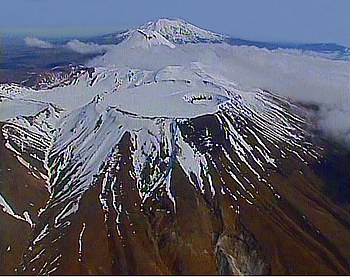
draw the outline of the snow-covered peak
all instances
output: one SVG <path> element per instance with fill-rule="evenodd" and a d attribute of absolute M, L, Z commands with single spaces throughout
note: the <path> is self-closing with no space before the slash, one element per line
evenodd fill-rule
<path fill-rule="evenodd" d="M 174 44 L 169 41 L 158 32 L 153 30 L 149 30 L 137 29 L 132 31 L 131 30 L 130 35 L 119 45 L 126 47 L 135 49 L 147 49 L 153 46 L 162 45 L 172 48 L 176 47 L 175 46 Z"/>
<path fill-rule="evenodd" d="M 223 35 L 214 33 L 210 31 L 202 29 L 191 24 L 183 20 L 179 19 L 166 19 L 164 18 L 153 21 L 151 21 L 144 25 L 140 27 L 141 30 L 146 31 L 154 31 L 160 34 L 168 40 L 174 43 L 179 44 L 189 43 L 206 42 L 221 42 L 226 38 Z"/>

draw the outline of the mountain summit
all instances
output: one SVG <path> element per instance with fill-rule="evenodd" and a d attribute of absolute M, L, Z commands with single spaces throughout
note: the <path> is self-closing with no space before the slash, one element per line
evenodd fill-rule
<path fill-rule="evenodd" d="M 71 66 L 61 74 L 56 68 L 40 76 L 39 81 L 32 86 L 5 84 L 0 86 L 0 252 L 0 274 L 63 275 L 128 275 L 185 275 L 336 274 L 350 274 L 350 218 L 347 206 L 336 199 L 341 188 L 332 176 L 340 178 L 335 166 L 329 167 L 329 158 L 343 151 L 317 136 L 314 110 L 277 94 L 286 91 L 304 93 L 316 90 L 326 94 L 326 88 L 342 87 L 348 80 L 342 79 L 345 65 L 326 60 L 261 50 L 251 47 L 236 47 L 223 43 L 196 43 L 223 41 L 224 37 L 198 28 L 180 20 L 160 19 L 124 33 L 124 40 L 84 66 Z M 310 80 L 305 78 L 304 72 L 315 72 Z M 335 170 L 325 176 L 322 172 L 324 168 Z M 344 160 L 333 158 L 339 164 Z M 325 80 L 326 73 L 332 83 Z"/>
<path fill-rule="evenodd" d="M 121 41 L 129 37 L 137 30 L 138 30 L 144 33 L 156 33 L 160 35 L 166 39 L 170 42 L 176 44 L 199 43 L 218 43 L 226 41 L 229 37 L 219 34 L 197 27 L 192 24 L 180 19 L 168 19 L 164 18 L 162 19 L 154 20 L 147 23 L 137 28 L 128 30 L 117 34 L 115 38 L 117 42 Z M 113 37 L 116 35 L 109 35 Z"/>
<path fill-rule="evenodd" d="M 182 44 L 192 42 L 222 42 L 226 38 L 225 36 L 208 31 L 195 26 L 183 20 L 179 19 L 164 19 L 166 18 L 153 21 L 151 21 L 144 25 L 139 28 L 143 30 L 155 31 L 161 34 L 167 39 L 172 42 L 178 44 Z"/>

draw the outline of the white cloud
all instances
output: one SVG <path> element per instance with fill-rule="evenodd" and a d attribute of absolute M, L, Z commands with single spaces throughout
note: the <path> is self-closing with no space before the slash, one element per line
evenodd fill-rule
<path fill-rule="evenodd" d="M 70 41 L 64 46 L 71 50 L 82 54 L 102 54 L 109 50 L 110 48 L 110 46 L 106 45 L 102 45 L 91 43 L 85 43 L 80 41 L 76 39 Z"/>
<path fill-rule="evenodd" d="M 106 45 L 101 45 L 93 43 L 85 43 L 75 39 L 68 42 L 64 45 L 56 45 L 46 41 L 33 37 L 26 37 L 24 40 L 27 46 L 45 49 L 58 48 L 63 47 L 72 51 L 83 54 L 102 54 L 108 51 L 111 47 L 112 46 Z"/>
<path fill-rule="evenodd" d="M 54 45 L 50 43 L 43 40 L 37 39 L 39 38 L 31 37 L 26 37 L 24 40 L 27 46 L 39 48 L 45 49 L 54 48 Z"/>

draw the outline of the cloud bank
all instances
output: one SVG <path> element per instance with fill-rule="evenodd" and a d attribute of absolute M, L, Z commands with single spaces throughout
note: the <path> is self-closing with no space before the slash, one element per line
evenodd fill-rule
<path fill-rule="evenodd" d="M 40 39 L 33 37 L 26 37 L 24 40 L 26 45 L 32 47 L 40 48 L 43 49 L 47 49 L 54 48 L 54 45 L 50 43 Z"/>
<path fill-rule="evenodd" d="M 83 54 L 102 54 L 109 50 L 111 47 L 107 45 L 101 45 L 93 43 L 85 43 L 80 41 L 76 39 L 70 41 L 64 46 L 67 48 L 73 51 Z"/>
<path fill-rule="evenodd" d="M 111 47 L 112 46 L 106 45 L 101 45 L 93 43 L 85 43 L 75 39 L 72 40 L 63 45 L 53 44 L 49 42 L 33 37 L 26 37 L 24 40 L 26 45 L 32 47 L 44 49 L 58 48 L 62 48 L 66 49 L 82 54 L 102 54 L 108 51 Z"/>

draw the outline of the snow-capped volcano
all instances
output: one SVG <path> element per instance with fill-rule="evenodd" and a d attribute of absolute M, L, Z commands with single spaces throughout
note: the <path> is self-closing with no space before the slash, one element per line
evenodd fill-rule
<path fill-rule="evenodd" d="M 159 33 L 167 39 L 172 42 L 178 44 L 190 43 L 203 42 L 223 42 L 226 36 L 219 34 L 214 33 L 210 31 L 202 29 L 191 24 L 183 20 L 179 19 L 159 19 L 157 20 L 148 22 L 139 29 L 150 31 L 154 31 Z"/>
<path fill-rule="evenodd" d="M 315 123 L 312 111 L 272 92 L 320 90 L 323 94 L 336 83 L 339 88 L 346 83 L 346 64 L 246 47 L 234 47 L 223 42 L 224 37 L 201 29 L 183 21 L 162 19 L 129 31 L 121 43 L 111 46 L 105 54 L 89 62 L 87 66 L 75 67 L 68 74 L 49 73 L 32 88 L 5 84 L 0 87 L 1 156 L 0 163 L 3 182 L 0 197 L 6 233 L 17 227 L 22 233 L 17 239 L 13 233 L 0 241 L 8 249 L 3 251 L 5 272 L 29 274 L 305 274 L 349 273 L 350 222 L 349 213 L 322 193 L 327 181 L 314 170 L 323 164 L 329 145 L 314 136 Z M 311 80 L 297 74 L 315 69 Z M 14 190 L 23 191 L 23 201 L 15 196 Z M 332 78 L 332 84 L 322 77 L 326 74 Z M 293 69 L 286 67 L 291 61 Z"/>
<path fill-rule="evenodd" d="M 159 34 L 165 38 L 170 42 L 175 44 L 198 43 L 217 43 L 224 42 L 227 38 L 227 36 L 219 34 L 206 30 L 200 28 L 180 19 L 165 19 L 152 20 L 136 29 L 133 29 L 123 32 L 118 35 L 118 38 L 123 39 L 130 37 L 136 30 L 138 30 L 144 33 L 148 33 Z"/>

